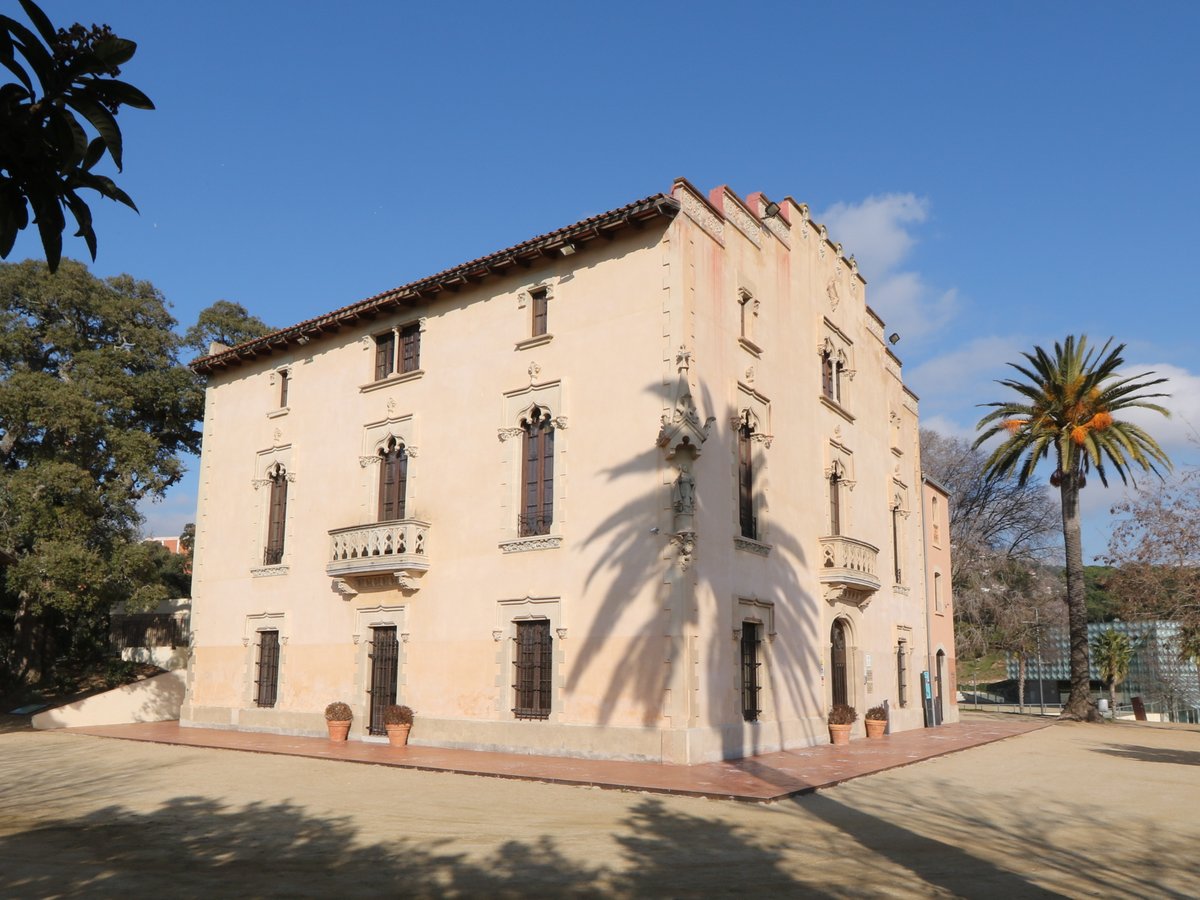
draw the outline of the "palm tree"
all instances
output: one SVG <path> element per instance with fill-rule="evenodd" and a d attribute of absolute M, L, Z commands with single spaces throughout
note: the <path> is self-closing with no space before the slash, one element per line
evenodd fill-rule
<path fill-rule="evenodd" d="M 1116 688 L 1128 675 L 1135 648 L 1127 636 L 1110 628 L 1096 636 L 1091 646 L 1097 668 L 1102 680 L 1108 683 L 1109 690 L 1111 715 L 1116 720 Z"/>
<path fill-rule="evenodd" d="M 1070 336 L 1061 344 L 1055 342 L 1053 355 L 1036 346 L 1033 353 L 1022 353 L 1028 364 L 1009 363 L 1025 380 L 1004 379 L 997 382 L 1020 395 L 1016 399 L 980 405 L 994 408 L 976 425 L 982 432 L 975 444 L 976 448 L 997 435 L 1006 435 L 984 465 L 988 479 L 1017 475 L 1020 485 L 1026 483 L 1042 460 L 1052 455 L 1056 466 L 1049 482 L 1059 489 L 1065 549 L 1070 657 L 1070 694 L 1062 717 L 1095 721 L 1099 717 L 1090 698 L 1087 623 L 1079 509 L 1079 491 L 1085 486 L 1087 473 L 1093 468 L 1106 487 L 1108 482 L 1107 464 L 1128 484 L 1134 464 L 1161 477 L 1160 467 L 1169 470 L 1172 464 L 1153 438 L 1137 425 L 1113 418 L 1115 413 L 1140 407 L 1169 415 L 1167 410 L 1152 400 L 1169 395 L 1146 390 L 1167 380 L 1148 373 L 1125 377 L 1119 374 L 1124 344 L 1111 348 L 1111 339 L 1098 350 L 1088 346 L 1087 336 Z"/>

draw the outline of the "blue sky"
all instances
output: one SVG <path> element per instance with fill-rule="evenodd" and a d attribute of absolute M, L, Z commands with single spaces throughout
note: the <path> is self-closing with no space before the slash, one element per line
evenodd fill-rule
<path fill-rule="evenodd" d="M 1200 370 L 1195 259 L 1200 205 L 1199 3 L 1009 3 L 488 3 L 144 2 L 140 0 L 44 0 L 55 24 L 105 22 L 140 46 L 122 75 L 155 99 L 156 112 L 123 111 L 127 169 L 117 180 L 137 201 L 142 215 L 95 200 L 99 275 L 128 272 L 158 285 L 184 327 L 217 298 L 238 301 L 273 325 L 284 326 L 651 193 L 668 190 L 673 178 L 805 201 L 856 258 L 869 281 L 867 300 L 903 337 L 898 349 L 927 425 L 966 436 L 981 413 L 975 404 L 1004 397 L 995 381 L 1020 351 L 1076 333 L 1125 341 L 1130 368 L 1170 375 L 1172 422 L 1147 421 L 1178 462 L 1195 462 L 1200 452 L 1187 438 L 1200 426 Z M 192 517 L 196 483 L 190 475 L 165 501 L 146 507 L 149 532 L 174 535 Z M 1107 509 L 1119 496 L 1096 485 L 1084 494 L 1086 555 L 1103 551 Z M 34 235 L 26 235 L 8 258 L 41 255 Z M 83 242 L 73 239 L 65 252 L 86 259 Z"/>

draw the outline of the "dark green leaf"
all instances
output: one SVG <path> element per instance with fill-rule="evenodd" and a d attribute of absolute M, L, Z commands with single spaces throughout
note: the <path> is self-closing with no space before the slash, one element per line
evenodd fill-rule
<path fill-rule="evenodd" d="M 66 103 L 84 116 L 96 129 L 104 140 L 118 170 L 122 170 L 122 138 L 120 130 L 114 117 L 98 102 L 91 98 L 90 93 L 77 92 L 65 97 Z"/>
<path fill-rule="evenodd" d="M 107 65 L 118 66 L 122 65 L 132 58 L 136 51 L 137 46 L 136 42 L 118 37 L 113 37 L 95 44 L 94 51 L 96 56 Z"/>
<path fill-rule="evenodd" d="M 105 79 L 92 82 L 88 87 L 91 91 L 102 96 L 109 101 L 140 109 L 155 109 L 154 104 L 146 95 L 134 86 L 122 81 Z"/>
<path fill-rule="evenodd" d="M 79 226 L 75 236 L 84 238 L 93 259 L 96 259 L 97 247 L 97 240 L 92 224 L 92 217 L 89 206 L 73 191 L 66 191 L 62 197 L 71 211 Z"/>
<path fill-rule="evenodd" d="M 15 20 L 7 19 L 8 28 L 17 39 L 17 47 L 30 65 L 41 84 L 44 93 L 49 94 L 56 93 L 57 83 L 55 76 L 57 69 L 54 59 L 33 33 Z"/>
<path fill-rule="evenodd" d="M 46 44 L 51 45 L 56 37 L 56 31 L 49 19 L 41 9 L 30 0 L 19 0 L 19 1 L 27 16 L 37 29 Z"/>
<path fill-rule="evenodd" d="M 137 207 L 130 197 L 123 191 L 108 177 L 86 172 L 74 172 L 68 178 L 68 182 L 95 190 L 107 198 L 115 200 L 137 211 Z"/>
<path fill-rule="evenodd" d="M 106 147 L 105 141 L 101 138 L 95 138 L 89 144 L 82 163 L 82 169 L 86 171 L 90 170 L 102 157 L 105 151 Z"/>
<path fill-rule="evenodd" d="M 52 202 L 35 203 L 35 221 L 38 227 L 50 271 L 56 271 L 61 260 L 62 238 L 62 232 L 65 226 L 65 220 L 58 202 Z"/>

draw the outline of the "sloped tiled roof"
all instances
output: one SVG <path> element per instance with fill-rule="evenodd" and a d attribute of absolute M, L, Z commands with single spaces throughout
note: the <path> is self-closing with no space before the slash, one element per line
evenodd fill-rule
<path fill-rule="evenodd" d="M 557 255 L 568 244 L 579 245 L 598 238 L 610 238 L 619 231 L 659 217 L 673 219 L 680 209 L 679 202 L 667 195 L 660 193 L 578 222 L 421 279 L 372 296 L 328 313 L 193 361 L 190 367 L 199 374 L 208 374 L 225 367 L 232 366 L 341 329 L 360 320 L 372 318 L 403 305 L 412 305 L 445 290 L 455 291 L 489 277 L 502 275 L 517 267 L 529 267 L 539 258 Z"/>

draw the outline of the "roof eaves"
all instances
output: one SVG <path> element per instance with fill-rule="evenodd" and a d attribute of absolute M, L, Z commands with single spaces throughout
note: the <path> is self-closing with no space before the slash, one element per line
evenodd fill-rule
<path fill-rule="evenodd" d="M 200 375 L 228 366 L 235 365 L 301 340 L 337 330 L 360 319 L 374 317 L 385 311 L 431 297 L 444 290 L 455 291 L 493 275 L 500 276 L 518 266 L 528 268 L 538 259 L 552 256 L 566 244 L 585 242 L 602 237 L 610 239 L 619 231 L 629 227 L 641 227 L 648 220 L 660 217 L 673 219 L 680 209 L 679 202 L 667 195 L 659 193 L 484 256 L 466 262 L 427 277 L 369 297 L 331 312 L 243 343 L 224 351 L 193 360 L 189 366 Z"/>

